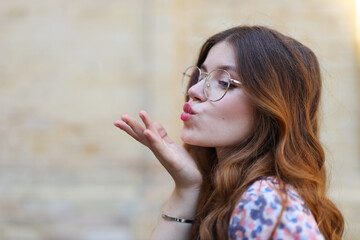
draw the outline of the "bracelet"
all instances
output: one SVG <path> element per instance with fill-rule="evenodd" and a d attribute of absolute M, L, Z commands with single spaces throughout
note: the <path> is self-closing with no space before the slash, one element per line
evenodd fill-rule
<path fill-rule="evenodd" d="M 183 223 L 187 223 L 192 224 L 196 222 L 196 219 L 186 219 L 174 217 L 169 216 L 163 213 L 162 212 L 162 217 L 167 220 L 178 222 Z"/>

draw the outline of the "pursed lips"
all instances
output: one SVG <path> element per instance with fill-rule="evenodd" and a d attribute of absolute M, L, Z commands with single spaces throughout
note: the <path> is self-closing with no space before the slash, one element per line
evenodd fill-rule
<path fill-rule="evenodd" d="M 192 108 L 190 102 L 189 104 L 188 102 L 184 104 L 183 109 L 184 112 L 181 115 L 181 120 L 185 121 L 184 122 L 188 121 L 193 117 L 195 113 Z"/>

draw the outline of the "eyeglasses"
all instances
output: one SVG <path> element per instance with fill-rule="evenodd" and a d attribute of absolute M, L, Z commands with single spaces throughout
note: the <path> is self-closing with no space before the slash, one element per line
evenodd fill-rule
<path fill-rule="evenodd" d="M 187 68 L 183 74 L 182 83 L 182 91 L 187 97 L 189 94 L 189 89 L 200 81 L 205 80 L 203 86 L 203 90 L 204 94 L 209 101 L 215 102 L 220 100 L 224 97 L 227 92 L 229 88 L 233 87 L 233 85 L 241 85 L 241 82 L 237 80 L 231 78 L 230 74 L 226 70 L 220 69 L 216 69 L 208 73 L 202 72 L 200 68 L 194 65 Z"/>

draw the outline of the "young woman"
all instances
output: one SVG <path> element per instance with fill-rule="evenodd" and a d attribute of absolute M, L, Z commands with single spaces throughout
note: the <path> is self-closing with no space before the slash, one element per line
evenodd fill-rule
<path fill-rule="evenodd" d="M 315 55 L 311 50 L 297 41 L 269 28 L 258 26 L 239 26 L 219 33 L 209 38 L 202 47 L 196 65 L 187 68 L 183 75 L 183 89 L 187 97 L 181 119 L 185 122 L 180 136 L 185 144 L 181 146 L 170 139 L 165 130 L 159 123 L 153 122 L 145 111 L 139 113 L 145 127 L 128 115 L 124 115 L 114 124 L 141 143 L 150 148 L 175 181 L 175 188 L 162 210 L 162 215 L 153 233 L 152 239 L 331 239 L 341 239 L 343 233 L 344 221 L 341 213 L 326 195 L 326 176 L 324 152 L 319 140 L 318 113 L 321 90 L 321 81 L 319 65 Z"/>

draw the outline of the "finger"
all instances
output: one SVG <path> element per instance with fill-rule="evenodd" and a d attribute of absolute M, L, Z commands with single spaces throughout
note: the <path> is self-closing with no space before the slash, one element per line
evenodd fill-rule
<path fill-rule="evenodd" d="M 147 139 L 150 145 L 150 149 L 152 150 L 155 155 L 155 156 L 159 156 L 158 155 L 164 148 L 163 142 L 161 142 L 162 140 L 152 131 L 148 129 L 145 129 L 144 131 L 144 135 Z M 163 158 L 158 158 L 159 160 Z"/>
<path fill-rule="evenodd" d="M 141 138 L 143 138 L 143 134 L 144 128 L 140 123 L 133 118 L 126 114 L 123 114 L 121 118 L 137 135 Z"/>
<path fill-rule="evenodd" d="M 119 120 L 116 120 L 114 123 L 114 125 L 124 131 L 136 140 L 144 144 L 143 140 L 132 130 L 132 128 L 123 121 Z"/>
<path fill-rule="evenodd" d="M 175 170 L 178 169 L 178 163 L 176 159 L 174 157 L 174 153 L 169 150 L 164 143 L 162 139 L 149 129 L 145 129 L 147 130 L 144 130 L 144 134 L 148 139 L 151 146 L 150 148 L 156 157 L 159 161 L 167 170 L 170 174 Z"/>
<path fill-rule="evenodd" d="M 166 164 L 168 163 L 163 161 L 166 159 L 171 159 L 171 156 L 170 156 L 168 151 L 166 151 L 166 147 L 162 139 L 152 131 L 148 129 L 144 129 L 144 134 L 147 138 L 148 139 L 151 146 L 150 148 L 162 164 L 168 165 Z"/>
<path fill-rule="evenodd" d="M 151 145 L 152 143 L 152 145 L 156 142 L 158 141 L 158 137 L 155 134 L 155 133 L 148 129 L 145 129 L 144 131 L 144 135 L 149 141 Z"/>
<path fill-rule="evenodd" d="M 154 122 L 153 124 L 157 131 L 160 137 L 166 141 L 170 143 L 173 143 L 172 139 L 168 136 L 167 132 L 163 126 L 159 123 L 158 122 Z"/>
<path fill-rule="evenodd" d="M 161 138 L 163 138 L 167 136 L 167 132 L 161 124 L 157 122 L 154 122 L 154 125 Z"/>
<path fill-rule="evenodd" d="M 146 111 L 143 110 L 139 112 L 139 115 L 142 120 L 144 123 L 146 128 L 149 129 L 155 133 L 157 133 L 157 131 L 154 125 L 152 120 Z"/>

